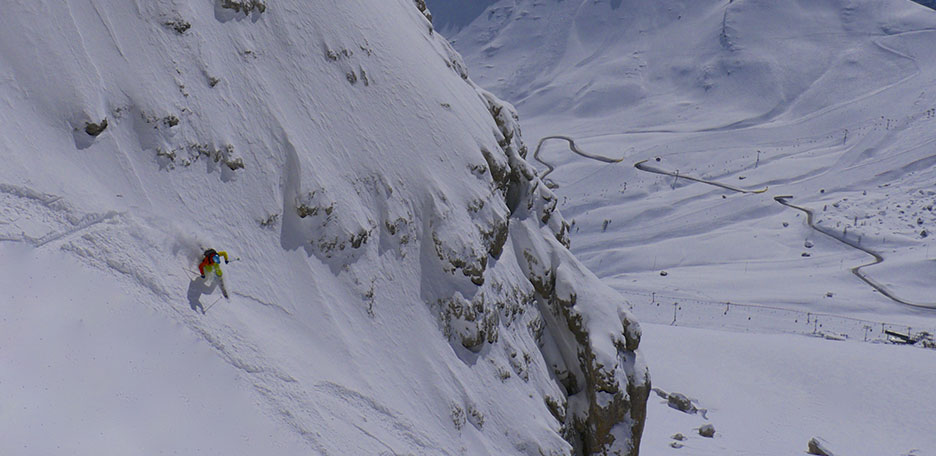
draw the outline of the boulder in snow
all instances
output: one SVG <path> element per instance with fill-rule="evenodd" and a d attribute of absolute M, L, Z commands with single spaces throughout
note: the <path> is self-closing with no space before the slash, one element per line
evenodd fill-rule
<path fill-rule="evenodd" d="M 812 437 L 808 443 L 808 454 L 822 456 L 835 456 L 832 452 L 825 447 L 824 442 L 822 442 L 820 438 Z"/>
<path fill-rule="evenodd" d="M 680 411 L 691 414 L 696 412 L 696 409 L 689 398 L 682 394 L 678 393 L 670 393 L 667 398 L 669 406 Z"/>

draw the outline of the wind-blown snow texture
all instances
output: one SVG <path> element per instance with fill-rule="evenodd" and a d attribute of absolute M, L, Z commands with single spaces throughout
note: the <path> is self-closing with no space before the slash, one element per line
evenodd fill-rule
<path fill-rule="evenodd" d="M 749 331 L 750 337 L 652 327 L 645 334 L 655 386 L 687 393 L 709 408 L 708 419 L 720 430 L 712 440 L 696 436 L 683 443 L 669 438 L 676 432 L 688 434 L 707 419 L 674 419 L 651 404 L 643 449 L 652 452 L 672 451 L 671 443 L 687 454 L 786 454 L 804 450 L 811 435 L 786 424 L 824 417 L 821 430 L 837 453 L 928 454 L 936 451 L 933 432 L 906 423 L 932 422 L 932 411 L 911 398 L 936 396 L 935 384 L 927 378 L 934 352 L 885 351 L 817 341 L 825 346 L 831 366 L 808 370 L 786 362 L 790 343 L 765 334 L 811 323 L 817 336 L 826 331 L 817 313 L 834 314 L 834 322 L 854 322 L 858 339 L 888 322 L 931 331 L 936 327 L 933 289 L 936 217 L 936 90 L 936 12 L 910 1 L 620 0 L 559 1 L 504 0 L 483 2 L 486 10 L 435 20 L 461 24 L 450 38 L 479 84 L 515 104 L 523 119 L 527 140 L 560 135 L 574 139 L 577 148 L 592 155 L 624 160 L 622 164 L 608 164 L 571 153 L 566 142 L 546 142 L 540 155 L 556 169 L 550 173 L 562 212 L 571 220 L 572 251 L 604 281 L 627 296 L 638 318 L 658 323 Z M 726 363 L 731 340 L 758 348 L 747 363 Z M 849 403 L 866 403 L 869 393 L 882 406 L 852 414 Z M 807 226 L 805 213 L 775 200 L 780 199 L 812 213 L 817 230 Z M 899 439 L 891 432 L 860 432 L 869 425 L 901 430 Z M 837 404 L 822 400 L 822 391 L 838 391 Z M 687 176 L 724 184 L 719 187 L 677 177 Z M 452 0 L 432 0 L 428 4 L 437 11 Z M 786 407 L 751 405 L 772 403 L 779 395 Z M 692 363 L 679 361 L 692 345 Z M 730 189 L 760 190 L 764 193 L 739 193 Z"/>
<path fill-rule="evenodd" d="M 269 454 L 633 454 L 639 443 L 650 379 L 637 347 L 641 333 L 621 296 L 600 282 L 567 251 L 569 227 L 556 210 L 557 199 L 534 175 L 513 109 L 469 81 L 462 61 L 411 0 L 329 1 L 210 1 L 26 0 L 5 2 L 0 20 L 0 175 L 2 274 L 13 278 L 4 300 L 3 341 L 0 350 L 0 395 L 15 400 L 0 406 L 0 453 L 66 452 L 70 454 L 144 453 Z M 226 250 L 235 261 L 223 266 L 230 300 L 218 300 L 219 290 L 192 271 L 206 247 Z M 39 324 L 72 330 L 47 342 L 48 333 L 18 327 Z M 146 416 L 128 418 L 128 407 Z"/>

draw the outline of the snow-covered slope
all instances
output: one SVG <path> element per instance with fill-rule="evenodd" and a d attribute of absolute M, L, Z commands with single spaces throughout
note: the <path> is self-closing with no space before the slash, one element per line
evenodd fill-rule
<path fill-rule="evenodd" d="M 886 340 L 886 331 L 917 333 L 936 329 L 934 288 L 936 211 L 936 65 L 936 12 L 909 1 L 609 0 L 570 1 L 500 0 L 468 19 L 463 9 L 455 22 L 466 23 L 451 39 L 479 84 L 518 106 L 528 141 L 554 135 L 571 137 L 579 151 L 607 160 L 592 160 L 572 152 L 566 140 L 545 141 L 539 155 L 556 169 L 550 173 L 562 212 L 571 220 L 572 250 L 607 283 L 624 294 L 643 323 L 654 386 L 686 394 L 708 411 L 707 417 L 678 413 L 653 396 L 642 448 L 647 455 L 669 452 L 688 454 L 787 454 L 804 451 L 811 436 L 825 437 L 835 454 L 936 454 L 931 411 L 919 398 L 936 396 L 930 368 L 936 352 L 908 347 L 882 347 L 863 342 Z M 771 333 L 811 333 L 848 342 L 815 340 Z M 699 436 L 696 428 L 709 422 L 718 429 L 714 440 Z M 452 0 L 432 0 L 428 4 L 436 11 Z M 671 439 L 677 431 L 689 437 L 685 442 Z M 719 331 L 679 328 L 685 324 Z"/>
<path fill-rule="evenodd" d="M 17 432 L 0 440 L 0 452 L 134 453 L 273 454 L 548 454 L 636 452 L 650 382 L 638 348 L 640 330 L 619 296 L 580 264 L 567 249 L 569 227 L 556 210 L 557 198 L 533 175 L 513 109 L 469 81 L 462 61 L 411 0 L 327 1 L 206 1 L 26 0 L 5 2 L 0 20 L 0 234 L 5 288 L 0 393 L 14 402 L 0 406 L 0 424 Z M 206 247 L 227 251 L 233 261 L 223 267 L 230 300 L 221 299 L 217 280 L 202 281 L 193 270 Z M 28 329 L 37 324 L 63 331 Z"/>
<path fill-rule="evenodd" d="M 936 404 L 926 399 L 936 394 L 936 389 L 930 380 L 936 373 L 933 351 L 892 345 L 834 341 L 783 334 L 743 334 L 705 329 L 646 324 L 643 348 L 651 364 L 654 385 L 670 393 L 679 392 L 691 398 L 697 408 L 707 410 L 706 414 L 686 414 L 667 406 L 667 401 L 653 394 L 649 402 L 646 430 L 642 441 L 641 454 L 732 455 L 766 455 L 805 454 L 810 438 L 821 437 L 834 455 L 894 455 L 923 456 L 933 454 L 936 447 L 936 435 L 931 431 Z M 712 438 L 700 437 L 697 429 L 707 424 L 713 425 L 717 434 Z M 682 442 L 672 438 L 678 432 L 687 437 Z M 673 451 L 673 442 L 684 446 L 680 452 Z"/>
<path fill-rule="evenodd" d="M 909 1 L 766 2 L 752 1 L 566 2 L 501 1 L 492 5 L 452 39 L 481 84 L 516 104 L 531 138 L 560 134 L 573 136 L 580 150 L 624 161 L 612 166 L 570 153 L 565 142 L 546 142 L 540 156 L 559 167 L 549 177 L 559 184 L 560 207 L 574 223 L 572 248 L 585 263 L 620 290 L 631 289 L 712 300 L 791 306 L 803 310 L 823 310 L 874 319 L 892 319 L 933 327 L 932 312 L 920 312 L 886 297 L 849 272 L 851 268 L 876 261 L 869 255 L 806 226 L 804 213 L 777 203 L 774 196 L 792 195 L 791 203 L 815 211 L 817 225 L 837 237 L 882 255 L 884 262 L 860 270 L 901 301 L 934 307 L 929 279 L 935 271 L 931 234 L 936 226 L 933 130 L 936 120 L 936 66 L 932 40 L 936 33 L 936 12 Z M 648 159 L 656 169 L 754 190 L 769 187 L 764 194 L 746 194 L 634 169 L 633 164 Z"/>

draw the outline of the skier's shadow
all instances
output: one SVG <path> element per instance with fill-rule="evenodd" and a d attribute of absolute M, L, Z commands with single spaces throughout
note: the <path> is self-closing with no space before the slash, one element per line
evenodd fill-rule
<path fill-rule="evenodd" d="M 188 290 L 187 295 L 191 309 L 194 311 L 200 311 L 203 315 L 206 311 L 205 305 L 201 301 L 202 296 L 208 296 L 213 294 L 218 287 L 220 281 L 212 278 L 204 279 L 197 277 L 191 280 Z"/>

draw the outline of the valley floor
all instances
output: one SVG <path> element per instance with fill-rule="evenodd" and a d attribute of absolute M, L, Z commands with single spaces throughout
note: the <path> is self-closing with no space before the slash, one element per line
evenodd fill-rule
<path fill-rule="evenodd" d="M 741 333 L 651 324 L 644 323 L 641 347 L 650 364 L 653 386 L 669 393 L 679 392 L 693 399 L 696 407 L 707 410 L 706 419 L 699 414 L 691 415 L 672 409 L 657 394 L 652 394 L 648 406 L 648 417 L 641 448 L 642 455 L 779 455 L 804 454 L 812 437 L 823 438 L 828 449 L 840 455 L 928 455 L 936 453 L 936 437 L 932 425 L 936 410 L 936 351 L 913 347 L 848 341 L 834 341 L 798 335 Z M 696 429 L 707 423 L 713 424 L 716 430 L 714 438 L 701 438 Z M 687 437 L 679 450 L 671 447 L 677 432 Z"/>

